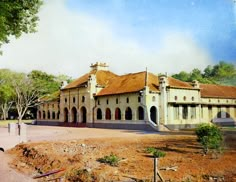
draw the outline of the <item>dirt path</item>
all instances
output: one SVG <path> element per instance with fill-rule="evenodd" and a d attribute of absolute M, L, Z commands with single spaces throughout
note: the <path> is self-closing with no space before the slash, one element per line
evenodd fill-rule
<path fill-rule="evenodd" d="M 34 181 L 33 179 L 29 177 L 24 175 L 9 167 L 8 163 L 11 161 L 10 157 L 6 154 L 0 151 L 0 157 L 1 161 L 0 168 L 0 181 L 3 182 L 30 182 Z"/>
<path fill-rule="evenodd" d="M 87 128 L 68 128 L 64 127 L 32 126 L 27 126 L 27 140 L 32 142 L 45 141 L 54 141 L 67 140 L 78 139 L 95 138 L 118 137 L 134 137 L 142 135 L 146 135 L 153 134 L 152 132 L 138 131 L 116 130 L 103 129 Z M 0 168 L 0 182 L 26 182 L 35 181 L 29 176 L 24 175 L 16 170 L 11 168 L 8 164 L 13 158 L 5 152 L 4 153 L 0 151 L 0 161 L 1 159 Z M 4 148 L 5 151 L 10 149 L 19 143 L 19 136 L 10 136 L 8 132 L 8 128 L 4 127 L 0 127 L 0 147 Z"/>

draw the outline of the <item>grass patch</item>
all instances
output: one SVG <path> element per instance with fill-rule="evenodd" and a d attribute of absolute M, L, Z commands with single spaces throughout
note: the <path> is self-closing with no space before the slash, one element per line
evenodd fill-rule
<path fill-rule="evenodd" d="M 118 162 L 121 160 L 116 155 L 111 153 L 109 156 L 104 156 L 103 158 L 99 158 L 98 161 L 102 163 L 109 164 L 111 166 L 118 166 Z"/>
<path fill-rule="evenodd" d="M 166 153 L 165 155 L 165 152 L 161 151 L 156 148 L 152 147 L 148 147 L 147 149 L 146 147 L 146 152 L 151 154 L 154 156 L 152 157 L 158 158 L 165 157 Z"/>
<path fill-rule="evenodd" d="M 8 123 L 18 123 L 18 120 L 0 120 L 0 127 L 8 127 Z M 27 123 L 25 124 L 29 123 L 32 123 L 33 120 L 22 120 L 22 123 Z"/>

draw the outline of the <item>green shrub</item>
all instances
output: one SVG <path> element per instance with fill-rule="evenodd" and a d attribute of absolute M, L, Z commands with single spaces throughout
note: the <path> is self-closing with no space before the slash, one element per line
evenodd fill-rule
<path fill-rule="evenodd" d="M 120 160 L 117 156 L 111 153 L 109 156 L 104 156 L 103 158 L 99 158 L 98 161 L 102 163 L 108 164 L 112 166 L 118 166 L 118 163 Z"/>
<path fill-rule="evenodd" d="M 223 136 L 221 131 L 220 128 L 215 125 L 209 124 L 201 124 L 196 128 L 195 132 L 197 136 L 197 141 L 203 146 L 203 150 L 206 155 L 209 151 L 209 150 L 213 150 L 219 152 L 221 152 L 223 147 Z"/>
<path fill-rule="evenodd" d="M 70 181 L 74 182 L 74 181 L 78 182 L 89 181 L 95 181 L 95 176 L 90 172 L 86 169 L 79 169 L 73 168 L 75 169 L 72 169 L 66 172 L 65 177 L 66 181 L 67 181 L 71 182 Z"/>
<path fill-rule="evenodd" d="M 153 147 L 148 147 L 146 150 L 146 152 L 150 153 L 156 158 L 160 158 L 165 156 L 166 155 L 165 152 L 159 150 Z"/>

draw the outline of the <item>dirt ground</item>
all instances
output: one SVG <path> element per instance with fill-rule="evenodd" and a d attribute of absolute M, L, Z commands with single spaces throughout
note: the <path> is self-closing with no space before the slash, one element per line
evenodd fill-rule
<path fill-rule="evenodd" d="M 218 156 L 214 154 L 203 155 L 201 147 L 196 141 L 196 137 L 190 132 L 178 133 L 179 132 L 165 133 L 141 133 L 124 131 L 124 136 L 115 130 L 106 130 L 110 132 L 106 137 L 104 130 L 92 130 L 92 133 L 87 133 L 90 137 L 82 137 L 81 131 L 86 135 L 87 130 L 78 130 L 68 131 L 67 135 L 60 130 L 59 136 L 56 141 L 51 138 L 42 142 L 33 137 L 32 141 L 24 144 L 20 144 L 6 152 L 14 159 L 9 166 L 16 169 L 28 176 L 34 176 L 56 170 L 63 169 L 59 173 L 38 179 L 37 181 L 45 181 L 61 177 L 65 181 L 144 181 L 153 181 L 153 158 L 145 151 L 149 147 L 155 147 L 165 152 L 166 156 L 158 160 L 158 167 L 161 174 L 165 181 L 223 181 L 230 182 L 236 181 L 236 136 L 234 132 L 228 133 L 225 137 L 225 148 L 224 153 Z M 99 162 L 98 159 L 111 154 L 117 155 L 120 160 L 117 166 L 112 166 Z M 168 170 L 160 170 L 166 167 L 176 167 L 178 171 Z M 101 132 L 99 136 L 95 131 Z"/>

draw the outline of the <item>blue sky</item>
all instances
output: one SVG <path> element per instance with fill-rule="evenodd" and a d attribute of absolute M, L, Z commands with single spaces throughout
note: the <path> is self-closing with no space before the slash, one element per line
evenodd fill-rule
<path fill-rule="evenodd" d="M 194 68 L 198 68 L 202 70 L 208 65 L 216 64 L 221 60 L 236 64 L 236 4 L 235 0 L 46 0 L 39 13 L 40 20 L 37 33 L 24 35 L 19 40 L 12 39 L 10 43 L 3 46 L 3 56 L 0 57 L 0 68 L 9 68 L 14 70 L 28 72 L 34 69 L 38 69 L 44 71 L 54 74 L 66 74 L 75 78 L 89 71 L 89 67 L 91 63 L 100 62 L 107 62 L 110 66 L 110 70 L 119 74 L 123 74 L 133 72 L 144 71 L 147 67 L 150 72 L 157 73 L 165 73 L 172 74 L 183 70 L 190 71 Z"/>
<path fill-rule="evenodd" d="M 123 37 L 129 37 L 145 45 L 148 50 L 158 45 L 153 42 L 153 40 L 160 40 L 160 37 L 168 30 L 183 32 L 185 34 L 189 34 L 201 45 L 208 50 L 216 62 L 220 60 L 231 61 L 236 60 L 236 27 L 234 11 L 234 4 L 233 0 L 173 0 L 96 0 L 77 0 L 79 1 L 70 0 L 67 4 L 68 8 L 74 11 L 81 11 L 85 13 L 94 15 L 111 23 L 116 27 L 115 33 Z"/>

